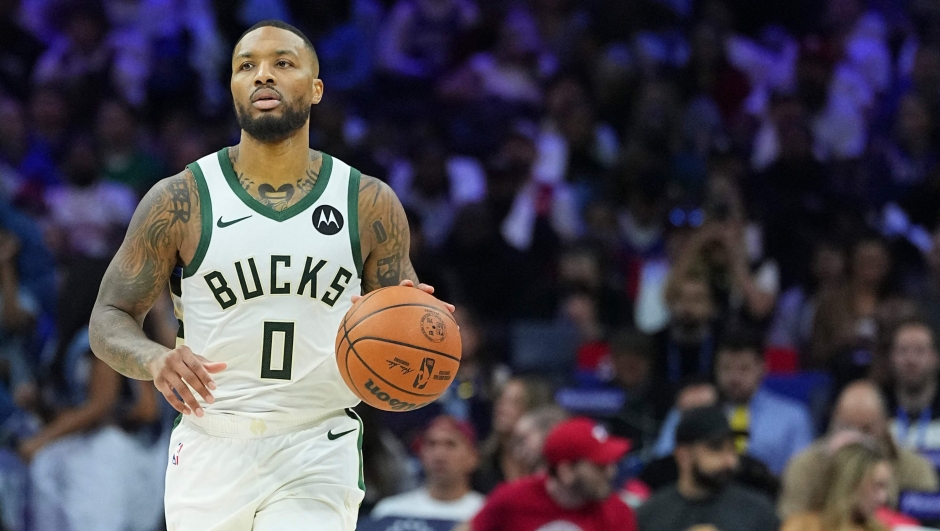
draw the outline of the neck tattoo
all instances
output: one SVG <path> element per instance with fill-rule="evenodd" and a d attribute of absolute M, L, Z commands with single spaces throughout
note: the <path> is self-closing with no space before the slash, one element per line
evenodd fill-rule
<path fill-rule="evenodd" d="M 265 183 L 258 186 L 258 193 L 262 204 L 270 207 L 276 211 L 283 211 L 289 204 L 291 199 L 294 194 L 294 187 L 290 184 L 285 184 L 276 189 L 270 184 Z"/>
<path fill-rule="evenodd" d="M 306 171 L 304 177 L 296 180 L 295 184 L 285 183 L 275 189 L 271 184 L 265 183 L 256 186 L 255 180 L 243 173 L 238 173 L 238 182 L 243 189 L 249 192 L 257 189 L 257 197 L 260 203 L 276 211 L 282 211 L 289 206 L 296 191 L 298 199 L 310 193 L 314 188 L 319 176 L 319 168 L 315 169 L 312 163 Z M 227 152 L 233 169 L 238 161 L 238 146 L 233 146 Z M 314 150 L 310 150 L 309 161 L 314 162 L 322 158 L 321 152 Z"/>

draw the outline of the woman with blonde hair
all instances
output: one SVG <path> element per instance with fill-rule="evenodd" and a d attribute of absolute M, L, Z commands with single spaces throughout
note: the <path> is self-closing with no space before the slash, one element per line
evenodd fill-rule
<path fill-rule="evenodd" d="M 875 517 L 876 510 L 887 503 L 893 474 L 889 459 L 873 445 L 861 441 L 845 445 L 831 457 L 820 489 L 815 495 L 810 512 L 795 515 L 786 520 L 781 531 L 888 531 Z"/>

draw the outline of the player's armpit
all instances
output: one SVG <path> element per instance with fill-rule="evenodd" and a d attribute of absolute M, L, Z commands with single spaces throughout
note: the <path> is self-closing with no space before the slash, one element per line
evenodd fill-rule
<path fill-rule="evenodd" d="M 405 212 L 398 198 L 389 186 L 374 177 L 362 176 L 360 186 L 358 205 L 359 229 L 363 255 L 362 292 L 366 293 L 382 287 L 399 285 L 402 280 L 411 280 L 418 285 L 417 276 L 412 266 L 409 255 L 410 247 L 410 232 Z"/>
<path fill-rule="evenodd" d="M 176 264 L 188 232 L 199 225 L 199 197 L 192 174 L 188 170 L 161 181 L 149 191 L 138 206 L 122 244 L 108 268 L 101 285 L 90 323 L 90 343 L 95 354 L 117 371 L 132 378 L 152 379 L 147 363 L 169 349 L 146 338 L 141 328 L 143 319 L 165 287 Z"/>

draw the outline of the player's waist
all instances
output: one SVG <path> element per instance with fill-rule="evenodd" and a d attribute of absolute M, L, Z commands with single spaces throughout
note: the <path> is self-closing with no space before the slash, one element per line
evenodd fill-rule
<path fill-rule="evenodd" d="M 208 413 L 202 417 L 187 415 L 183 417 L 183 421 L 190 427 L 209 435 L 220 437 L 242 439 L 271 437 L 304 430 L 315 426 L 329 419 L 347 415 L 346 409 L 339 409 L 316 416 L 299 416 L 295 418 L 275 419 L 265 419 L 248 415 L 222 414 L 214 414 Z"/>

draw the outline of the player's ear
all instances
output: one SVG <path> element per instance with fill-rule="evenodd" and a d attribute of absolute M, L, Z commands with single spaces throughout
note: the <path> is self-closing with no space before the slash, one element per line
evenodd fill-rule
<path fill-rule="evenodd" d="M 324 87 L 322 81 L 318 78 L 313 80 L 312 85 L 312 96 L 311 105 L 315 105 L 319 103 L 322 99 Z"/>

